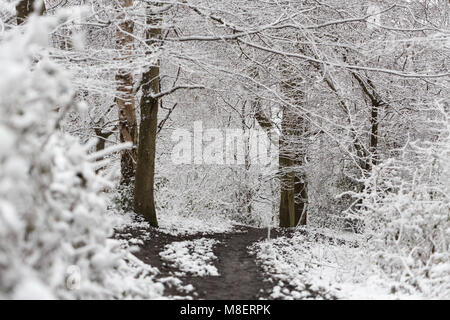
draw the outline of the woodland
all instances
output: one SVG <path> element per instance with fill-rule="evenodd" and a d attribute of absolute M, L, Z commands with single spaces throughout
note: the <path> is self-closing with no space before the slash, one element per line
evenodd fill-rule
<path fill-rule="evenodd" d="M 0 0 L 0 299 L 450 299 L 450 1 L 443 0 Z"/>

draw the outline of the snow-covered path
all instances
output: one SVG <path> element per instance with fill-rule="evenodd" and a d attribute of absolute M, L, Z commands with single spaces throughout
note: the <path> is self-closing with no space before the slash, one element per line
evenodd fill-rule
<path fill-rule="evenodd" d="M 378 281 L 371 269 L 364 265 L 360 266 L 355 260 L 364 261 L 360 256 L 365 254 L 364 248 L 359 246 L 355 236 L 343 235 L 327 235 L 316 230 L 296 229 L 272 229 L 270 241 L 264 241 L 267 237 L 267 229 L 261 229 L 244 226 L 236 226 L 232 229 L 224 232 L 194 233 L 185 233 L 167 232 L 167 230 L 135 225 L 122 230 L 115 235 L 125 240 L 125 243 L 139 245 L 139 250 L 135 254 L 137 258 L 159 270 L 154 280 L 164 285 L 164 296 L 170 299 L 212 299 L 216 300 L 289 299 L 354 299 L 360 297 L 364 299 L 398 299 L 404 296 L 394 294 L 391 289 Z"/>
<path fill-rule="evenodd" d="M 158 278 L 165 284 L 165 293 L 169 297 L 175 297 L 199 299 L 218 299 L 222 300 L 235 299 L 251 299 L 268 298 L 273 285 L 264 274 L 262 268 L 256 264 L 256 256 L 249 252 L 248 247 L 254 243 L 267 238 L 267 230 L 240 226 L 230 232 L 210 234 L 184 235 L 175 236 L 164 233 L 152 228 L 147 234 L 139 250 L 135 255 L 143 261 L 161 270 Z M 214 240 L 213 254 L 217 257 L 212 262 L 218 270 L 218 274 L 211 274 L 200 276 L 190 273 L 185 274 L 179 264 L 168 263 L 165 252 L 173 246 L 178 246 L 184 242 L 193 242 L 205 239 Z M 128 229 L 125 234 L 134 238 L 143 238 L 144 229 L 138 230 Z M 276 236 L 280 232 L 274 232 Z"/>
<path fill-rule="evenodd" d="M 220 241 L 216 247 L 215 253 L 217 256 L 217 260 L 216 264 L 220 274 L 218 277 L 207 277 L 200 279 L 189 279 L 196 288 L 200 298 L 224 300 L 225 299 L 257 299 L 261 297 L 268 297 L 267 292 L 271 289 L 272 285 L 268 282 L 264 282 L 264 275 L 261 269 L 257 266 L 255 256 L 249 253 L 248 246 L 255 242 L 264 239 L 267 230 L 250 228 L 242 228 L 236 232 L 215 235 L 214 237 Z"/>

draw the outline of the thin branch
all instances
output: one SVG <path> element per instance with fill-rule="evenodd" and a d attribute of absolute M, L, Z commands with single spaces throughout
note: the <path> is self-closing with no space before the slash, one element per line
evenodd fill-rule
<path fill-rule="evenodd" d="M 153 94 L 150 96 L 154 99 L 158 99 L 161 98 L 178 90 L 183 89 L 205 89 L 205 87 L 203 86 L 196 86 L 182 85 L 178 85 L 180 86 L 176 86 L 169 89 L 161 92 L 157 94 Z"/>

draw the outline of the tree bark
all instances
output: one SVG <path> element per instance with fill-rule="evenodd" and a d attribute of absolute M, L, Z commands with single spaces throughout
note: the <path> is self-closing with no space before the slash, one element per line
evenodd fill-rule
<path fill-rule="evenodd" d="M 279 155 L 280 187 L 281 194 L 279 215 L 280 219 L 280 227 L 294 227 L 298 225 L 306 225 L 307 219 L 307 204 L 308 200 L 307 187 L 307 180 L 300 168 L 304 165 L 303 161 L 305 152 L 303 143 L 301 142 L 304 124 L 304 120 L 302 116 L 297 114 L 296 110 L 292 110 L 292 107 L 285 107 L 283 111 L 283 117 L 281 125 L 282 129 L 282 135 L 280 139 Z"/>
<path fill-rule="evenodd" d="M 352 75 L 357 81 L 361 88 L 363 92 L 367 97 L 371 104 L 370 128 L 369 151 L 370 155 L 370 159 L 367 159 L 366 166 L 366 170 L 369 175 L 373 167 L 377 165 L 378 161 L 378 147 L 379 125 L 379 108 L 386 104 L 383 100 L 380 95 L 376 92 L 375 87 L 371 80 L 369 78 L 365 81 L 358 74 L 353 72 Z"/>
<path fill-rule="evenodd" d="M 108 137 L 112 135 L 114 133 L 111 131 L 107 131 L 105 132 L 101 129 L 103 128 L 95 128 L 94 130 L 98 140 L 96 144 L 96 152 L 99 152 L 105 149 L 106 139 L 107 141 Z M 101 161 L 105 158 L 103 157 L 101 157 L 97 159 L 97 161 Z"/>
<path fill-rule="evenodd" d="M 369 149 L 371 156 L 371 161 L 369 171 L 374 165 L 375 167 L 378 163 L 378 131 L 379 123 L 378 114 L 379 104 L 377 103 L 378 104 L 373 104 L 371 110 L 371 125 L 370 144 Z"/>
<path fill-rule="evenodd" d="M 303 117 L 298 115 L 291 107 L 284 107 L 281 128 L 281 135 L 278 142 L 279 150 L 280 193 L 279 218 L 280 227 L 294 227 L 298 225 L 306 225 L 307 221 L 307 206 L 308 198 L 306 177 L 297 170 L 303 165 L 304 153 L 304 146 L 300 141 L 305 123 Z M 267 118 L 262 109 L 259 101 L 254 101 L 255 117 L 260 126 L 269 133 L 273 126 L 271 120 Z M 284 93 L 289 98 L 291 89 L 296 87 L 295 83 L 288 81 L 282 85 Z M 295 99 L 296 103 L 302 103 L 303 93 L 300 98 Z"/>
<path fill-rule="evenodd" d="M 134 148 L 121 151 L 121 166 L 122 184 L 129 184 L 135 173 L 137 154 L 136 148 L 137 142 L 137 124 L 133 84 L 133 74 L 127 69 L 119 69 L 115 77 L 117 84 L 117 95 L 116 102 L 118 107 L 120 142 L 131 142 Z M 120 53 L 122 60 L 126 60 L 132 53 L 134 48 L 132 35 L 134 30 L 134 22 L 126 19 L 125 12 L 118 17 L 124 21 L 119 24 L 119 28 L 116 33 L 116 47 Z M 120 0 L 121 7 L 125 9 L 133 5 L 133 0 Z"/>
<path fill-rule="evenodd" d="M 299 177 L 299 175 L 295 175 L 294 183 L 295 203 L 295 215 L 294 226 L 301 225 L 307 225 L 307 205 L 308 199 L 307 186 L 307 182 L 304 176 Z M 297 166 L 300 166 L 304 163 L 298 162 Z"/>
<path fill-rule="evenodd" d="M 307 206 L 308 198 L 306 177 L 303 172 L 303 168 L 305 155 L 305 147 L 302 138 L 306 123 L 301 111 L 293 107 L 303 105 L 304 94 L 299 87 L 299 83 L 302 79 L 293 75 L 286 65 L 282 73 L 286 80 L 282 84 L 281 89 L 285 98 L 291 102 L 291 105 L 283 107 L 283 116 L 281 124 L 281 132 L 279 152 L 279 165 L 281 186 L 280 187 L 281 194 L 279 215 L 280 219 L 280 227 L 294 227 L 298 225 L 306 225 L 307 219 Z"/>
<path fill-rule="evenodd" d="M 22 0 L 16 5 L 17 19 L 17 25 L 23 24 L 27 19 L 34 11 L 34 8 L 35 0 Z M 39 11 L 39 15 L 43 15 L 45 11 L 45 6 L 44 1 Z"/>
<path fill-rule="evenodd" d="M 289 127 L 287 114 L 283 113 L 282 125 L 282 135 L 280 136 L 279 147 L 279 160 L 280 182 L 280 196 L 279 219 L 279 223 L 280 227 L 293 227 L 295 220 L 295 174 L 293 170 L 294 161 L 293 158 L 292 151 L 287 140 L 289 133 L 288 134 Z"/>
<path fill-rule="evenodd" d="M 143 74 L 142 81 L 142 97 L 140 103 L 141 118 L 139 134 L 138 154 L 135 181 L 134 206 L 137 213 L 142 214 L 149 223 L 154 227 L 158 227 L 157 217 L 155 208 L 154 189 L 155 164 L 156 146 L 156 138 L 158 126 L 157 117 L 158 113 L 159 99 L 151 96 L 160 92 L 160 72 L 159 61 L 157 61 Z M 147 22 L 148 28 L 146 31 L 146 39 L 149 46 L 153 44 L 155 39 L 161 39 L 161 29 L 150 26 L 159 24 L 160 20 L 147 16 Z"/>

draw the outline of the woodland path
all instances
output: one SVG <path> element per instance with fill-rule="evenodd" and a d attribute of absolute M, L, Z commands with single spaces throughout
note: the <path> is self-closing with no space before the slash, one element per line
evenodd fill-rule
<path fill-rule="evenodd" d="M 261 229 L 242 226 L 237 226 L 232 232 L 211 234 L 202 234 L 179 236 L 169 235 L 152 228 L 148 229 L 149 239 L 144 241 L 139 251 L 134 254 L 144 262 L 159 269 L 160 273 L 157 278 L 170 277 L 178 269 L 166 264 L 161 258 L 159 253 L 164 250 L 165 245 L 178 241 L 193 240 L 203 238 L 214 239 L 219 242 L 214 246 L 213 251 L 217 258 L 213 263 L 218 270 L 220 276 L 205 276 L 201 277 L 191 276 L 175 276 L 185 284 L 193 284 L 195 294 L 180 291 L 174 286 L 165 285 L 165 295 L 178 296 L 191 296 L 195 299 L 211 299 L 224 300 L 237 299 L 254 300 L 260 298 L 268 298 L 270 290 L 273 286 L 264 274 L 261 268 L 257 265 L 255 256 L 249 253 L 248 247 L 253 243 L 267 238 L 267 229 Z M 271 229 L 271 238 L 289 234 L 290 230 Z M 141 238 L 143 230 L 135 230 L 129 229 L 124 231 L 137 238 Z"/>

